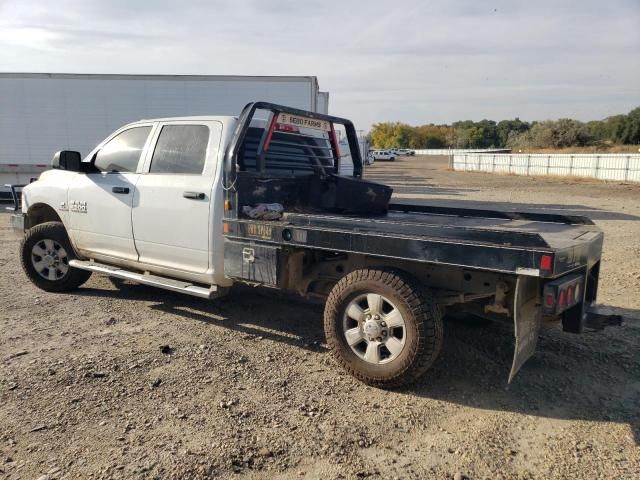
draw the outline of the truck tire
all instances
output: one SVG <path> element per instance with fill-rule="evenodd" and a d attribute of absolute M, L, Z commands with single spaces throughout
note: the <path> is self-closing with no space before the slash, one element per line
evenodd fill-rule
<path fill-rule="evenodd" d="M 351 375 L 368 384 L 377 387 L 392 388 L 411 383 L 429 369 L 439 354 L 443 340 L 443 329 L 442 314 L 431 292 L 403 273 L 388 269 L 364 269 L 351 272 L 339 281 L 329 294 L 324 313 L 324 325 L 327 342 L 335 358 Z"/>
<path fill-rule="evenodd" d="M 51 292 L 64 292 L 76 289 L 90 278 L 92 272 L 76 269 L 69 266 L 69 261 L 76 258 L 63 224 L 59 222 L 47 222 L 35 226 L 27 231 L 20 247 L 22 267 L 29 278 L 36 286 L 43 290 Z"/>

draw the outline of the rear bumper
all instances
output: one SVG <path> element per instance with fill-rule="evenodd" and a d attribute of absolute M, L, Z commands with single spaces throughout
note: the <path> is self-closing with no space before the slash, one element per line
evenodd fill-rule
<path fill-rule="evenodd" d="M 10 225 L 13 237 L 17 239 L 23 238 L 25 230 L 25 215 L 21 213 L 17 213 L 10 216 Z"/>

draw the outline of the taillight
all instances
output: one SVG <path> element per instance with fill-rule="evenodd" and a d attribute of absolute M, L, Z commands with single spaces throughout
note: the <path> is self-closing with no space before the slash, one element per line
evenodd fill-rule
<path fill-rule="evenodd" d="M 543 294 L 543 303 L 542 307 L 544 315 L 557 315 L 581 302 L 580 293 L 584 279 L 581 274 L 571 274 L 553 281 L 547 282 L 544 287 Z"/>
<path fill-rule="evenodd" d="M 559 299 L 558 303 L 560 307 L 561 307 L 565 306 L 567 302 L 565 289 L 560 291 Z"/>
<path fill-rule="evenodd" d="M 574 290 L 572 286 L 569 286 L 567 289 L 567 303 L 570 304 L 574 302 Z"/>
<path fill-rule="evenodd" d="M 548 293 L 545 298 L 545 305 L 548 307 L 553 307 L 555 303 L 555 298 L 553 294 L 552 293 Z"/>
<path fill-rule="evenodd" d="M 542 255 L 540 263 L 540 268 L 541 270 L 550 271 L 552 270 L 553 257 L 550 255 Z"/>

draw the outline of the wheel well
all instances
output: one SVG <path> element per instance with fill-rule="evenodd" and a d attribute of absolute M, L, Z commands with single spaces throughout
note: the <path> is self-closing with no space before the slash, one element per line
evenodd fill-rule
<path fill-rule="evenodd" d="M 54 221 L 61 222 L 61 219 L 53 208 L 46 204 L 40 203 L 34 205 L 30 207 L 27 213 L 28 224 L 28 228 L 47 222 Z"/>
<path fill-rule="evenodd" d="M 457 302 L 469 302 L 475 299 L 489 299 L 495 295 L 500 285 L 509 285 L 512 292 L 515 284 L 514 278 L 506 275 L 446 265 L 432 265 L 412 261 L 378 257 L 357 254 L 299 249 L 285 251 L 281 259 L 282 277 L 281 288 L 291 290 L 303 295 L 328 296 L 332 288 L 349 272 L 360 269 L 391 269 L 413 278 L 416 282 L 436 291 L 438 295 L 450 303 L 454 298 Z"/>

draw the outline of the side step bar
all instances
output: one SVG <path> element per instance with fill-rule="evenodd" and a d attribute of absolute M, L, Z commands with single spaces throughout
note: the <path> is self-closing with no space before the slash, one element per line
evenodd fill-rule
<path fill-rule="evenodd" d="M 207 288 L 183 281 L 149 274 L 133 272 L 116 267 L 91 261 L 84 261 L 73 259 L 68 263 L 72 267 L 98 273 L 105 274 L 109 276 L 130 280 L 138 283 L 148 285 L 186 294 L 206 299 L 210 299 L 214 297 L 219 293 L 217 287 L 213 286 Z"/>

